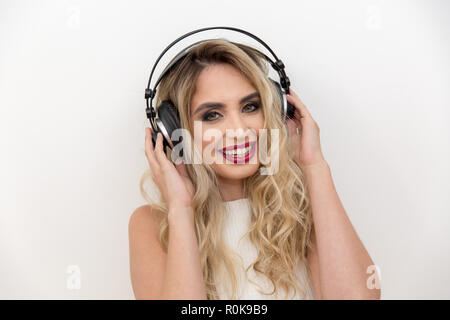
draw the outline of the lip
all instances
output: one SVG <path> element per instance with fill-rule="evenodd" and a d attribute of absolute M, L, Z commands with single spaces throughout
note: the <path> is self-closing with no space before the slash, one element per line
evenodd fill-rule
<path fill-rule="evenodd" d="M 219 150 L 222 154 L 224 158 L 234 163 L 245 163 L 247 162 L 254 156 L 256 148 L 256 141 L 252 141 L 254 142 L 249 142 L 243 145 L 247 146 L 251 145 L 250 151 L 248 155 L 244 156 L 231 156 L 227 155 L 221 150 Z M 232 149 L 234 148 L 229 148 Z"/>
<path fill-rule="evenodd" d="M 247 142 L 243 144 L 239 145 L 235 145 L 226 147 L 220 150 L 220 151 L 224 151 L 235 150 L 240 148 L 244 148 L 248 147 L 252 142 L 252 144 L 256 142 L 254 141 L 250 142 Z"/>

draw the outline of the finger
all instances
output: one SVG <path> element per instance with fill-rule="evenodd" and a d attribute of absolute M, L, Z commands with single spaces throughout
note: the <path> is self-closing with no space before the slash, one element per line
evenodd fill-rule
<path fill-rule="evenodd" d="M 150 167 L 151 168 L 153 172 L 157 172 L 159 167 L 158 161 L 156 160 L 154 152 L 153 145 L 151 137 L 151 132 L 152 132 L 151 128 L 146 128 L 145 131 L 146 131 L 145 140 L 145 153 L 149 163 Z"/>
<path fill-rule="evenodd" d="M 288 128 L 289 137 L 293 136 L 296 132 L 296 126 L 295 122 L 291 119 L 290 119 L 286 121 Z"/>
<path fill-rule="evenodd" d="M 292 88 L 289 88 L 290 94 L 286 94 L 286 96 L 287 100 L 291 103 L 300 111 L 301 115 L 301 117 L 308 117 L 312 118 L 311 114 L 298 96 Z"/>
<path fill-rule="evenodd" d="M 175 166 L 180 175 L 184 177 L 188 177 L 188 175 L 185 164 L 183 163 L 182 163 L 175 165 Z"/>
<path fill-rule="evenodd" d="M 167 167 L 167 158 L 163 151 L 163 138 L 162 133 L 158 132 L 157 135 L 155 151 L 156 158 L 161 168 L 162 169 L 168 168 Z"/>
<path fill-rule="evenodd" d="M 297 107 L 294 113 L 294 117 L 292 119 L 296 126 L 301 126 L 301 119 L 306 117 L 302 117 L 301 112 Z"/>
<path fill-rule="evenodd" d="M 146 150 L 148 146 L 150 148 L 148 148 L 149 150 L 147 151 L 153 151 L 153 143 L 151 137 L 152 129 L 147 127 L 145 129 L 145 134 Z"/>

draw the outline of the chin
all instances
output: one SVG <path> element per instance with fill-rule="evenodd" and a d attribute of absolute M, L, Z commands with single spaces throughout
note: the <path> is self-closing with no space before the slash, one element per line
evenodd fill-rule
<path fill-rule="evenodd" d="M 218 176 L 224 179 L 237 180 L 248 178 L 258 172 L 260 167 L 259 163 L 253 164 L 246 163 L 248 164 L 216 164 L 212 165 L 213 170 L 215 171 Z"/>

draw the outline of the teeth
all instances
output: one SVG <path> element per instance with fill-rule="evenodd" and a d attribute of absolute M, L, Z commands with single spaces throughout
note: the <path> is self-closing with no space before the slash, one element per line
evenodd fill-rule
<path fill-rule="evenodd" d="M 250 146 L 245 148 L 240 148 L 236 150 L 232 150 L 224 151 L 225 154 L 231 156 L 243 156 L 248 154 L 251 148 Z"/>

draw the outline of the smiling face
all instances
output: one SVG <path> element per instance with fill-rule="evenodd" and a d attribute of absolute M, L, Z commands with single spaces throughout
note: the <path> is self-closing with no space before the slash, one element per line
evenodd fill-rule
<path fill-rule="evenodd" d="M 213 159 L 212 167 L 220 179 L 235 180 L 243 179 L 254 174 L 259 169 L 259 162 L 256 142 L 257 142 L 260 129 L 264 128 L 264 115 L 258 93 L 246 78 L 235 68 L 229 64 L 221 63 L 209 66 L 202 70 L 197 80 L 196 89 L 191 102 L 191 128 L 195 128 L 194 121 L 201 125 L 201 138 L 194 136 L 197 146 L 201 145 L 203 156 Z M 224 147 L 233 151 L 227 151 L 226 155 L 221 151 Z M 245 148 L 247 141 L 251 148 Z M 244 148 L 239 147 L 244 143 Z"/>

